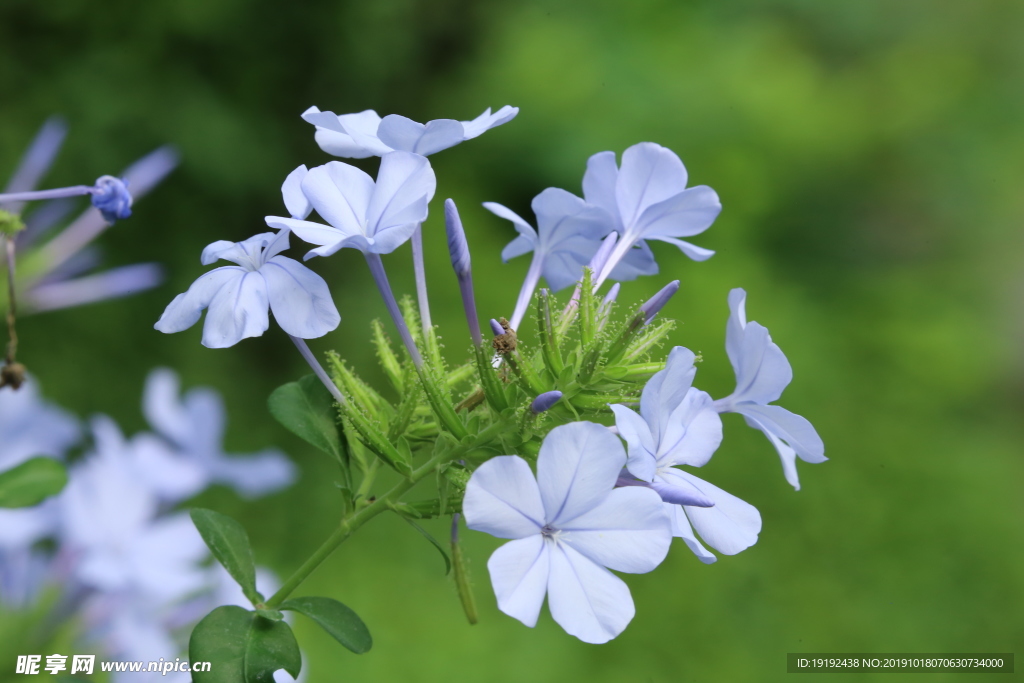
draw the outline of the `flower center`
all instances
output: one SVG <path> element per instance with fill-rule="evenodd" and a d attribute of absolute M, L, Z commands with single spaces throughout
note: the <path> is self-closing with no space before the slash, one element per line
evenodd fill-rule
<path fill-rule="evenodd" d="M 558 543 L 563 535 L 563 531 L 555 528 L 550 525 L 545 525 L 541 530 L 542 537 L 553 542 Z"/>

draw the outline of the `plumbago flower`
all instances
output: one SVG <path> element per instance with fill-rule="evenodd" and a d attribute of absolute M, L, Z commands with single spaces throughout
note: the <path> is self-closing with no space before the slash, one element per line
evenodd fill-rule
<path fill-rule="evenodd" d="M 647 573 L 659 565 L 667 554 L 671 538 L 670 524 L 657 494 L 641 488 L 612 488 L 627 458 L 620 441 L 605 428 L 594 423 L 580 422 L 554 428 L 545 438 L 538 457 L 536 480 L 526 461 L 517 456 L 500 456 L 489 460 L 476 470 L 467 484 L 463 510 L 469 528 L 513 540 L 493 553 L 487 564 L 500 610 L 531 627 L 535 625 L 546 593 L 553 619 L 569 633 L 588 643 L 605 643 L 623 631 L 636 612 L 627 586 L 607 569 L 631 573 Z"/>
<path fill-rule="evenodd" d="M 780 348 L 772 341 L 768 329 L 756 322 L 747 322 L 745 310 L 746 291 L 738 288 L 731 291 L 728 298 L 730 315 L 726 330 L 726 351 L 738 379 L 735 391 L 728 397 L 715 401 L 714 406 L 718 412 L 733 412 L 743 415 L 748 425 L 763 432 L 779 452 L 786 480 L 796 489 L 800 489 L 796 465 L 796 457 L 810 463 L 825 462 L 823 442 L 809 421 L 779 406 L 769 404 L 778 399 L 792 380 L 792 368 Z"/>
<path fill-rule="evenodd" d="M 605 643 L 623 631 L 635 614 L 630 590 L 613 572 L 644 573 L 660 565 L 676 535 L 706 564 L 717 561 L 711 550 L 733 555 L 756 543 L 762 522 L 756 508 L 687 472 L 708 462 L 722 441 L 721 411 L 756 413 L 762 397 L 743 388 L 719 402 L 693 387 L 695 355 L 684 347 L 673 348 L 664 367 L 656 352 L 674 326 L 661 312 L 679 289 L 678 279 L 615 321 L 618 282 L 601 299 L 601 282 L 657 272 L 647 240 L 671 242 L 697 261 L 712 253 L 680 240 L 709 228 L 721 209 L 713 189 L 686 187 L 687 172 L 675 153 L 649 142 L 625 151 L 620 169 L 610 151 L 590 158 L 582 199 L 550 187 L 533 200 L 538 229 L 501 205 L 487 203 L 488 210 L 512 222 L 520 236 L 503 250 L 504 259 L 535 252 L 511 322 L 489 316 L 495 359 L 483 344 L 466 230 L 453 200 L 445 201 L 446 236 L 472 343 L 470 361 L 451 369 L 444 364 L 439 334 L 429 320 L 419 227 L 426 217 L 437 182 L 426 156 L 506 121 L 511 110 L 467 122 L 433 122 L 423 126 L 396 116 L 381 120 L 371 111 L 340 117 L 311 108 L 303 117 L 318 126 L 317 142 L 335 154 L 382 157 L 377 179 L 341 161 L 291 172 L 283 190 L 290 217 L 266 216 L 268 226 L 314 245 L 306 259 L 350 248 L 361 251 L 408 353 L 396 353 L 379 323 L 374 324 L 373 344 L 397 400 L 390 400 L 359 378 L 354 367 L 333 355 L 326 370 L 299 336 L 291 337 L 316 376 L 282 386 L 270 398 L 271 413 L 287 428 L 337 459 L 342 515 L 339 526 L 271 597 L 255 595 L 248 548 L 236 522 L 206 510 L 195 521 L 252 608 L 235 593 L 195 625 L 189 652 L 217 653 L 225 642 L 244 642 L 257 618 L 275 619 L 279 610 L 304 612 L 355 653 L 370 648 L 369 633 L 352 611 L 329 597 L 291 598 L 295 590 L 349 536 L 378 514 L 396 514 L 411 522 L 451 515 L 451 568 L 467 620 L 476 623 L 475 601 L 458 537 L 458 522 L 509 541 L 491 555 L 487 566 L 500 610 L 534 627 L 546 598 L 553 619 L 569 633 L 588 643 Z M 180 400 L 174 377 L 154 378 L 148 416 L 165 443 L 184 451 L 219 452 L 219 430 L 203 423 L 219 412 L 193 393 Z M 297 674 L 301 668 L 292 631 L 280 620 L 267 635 L 258 663 L 223 661 L 232 676 L 264 679 L 280 668 Z M 399 307 L 384 270 L 382 256 L 411 239 L 419 305 Z M 207 293 L 175 299 L 186 327 L 209 305 L 208 328 L 215 318 L 217 283 Z M 255 240 L 233 246 L 259 270 L 277 247 Z M 536 306 L 537 336 L 521 339 L 514 331 L 532 300 Z M 542 275 L 553 290 L 577 284 L 567 306 L 561 307 L 547 288 L 532 296 Z M 253 332 L 242 315 L 233 339 L 263 332 L 271 298 Z M 382 491 L 375 476 L 385 468 L 393 469 L 391 487 Z M 405 496 L 436 482 L 436 496 Z M 344 437 L 328 422 L 336 410 Z M 629 408 L 641 393 L 639 413 Z M 323 223 L 307 220 L 314 209 Z"/>
<path fill-rule="evenodd" d="M 428 204 L 437 187 L 434 173 L 425 157 L 407 152 L 393 152 L 383 157 L 376 182 L 362 170 L 341 162 L 332 162 L 309 170 L 301 182 L 301 190 L 311 205 L 329 226 L 296 218 L 266 217 L 266 224 L 274 229 L 290 230 L 303 240 L 319 246 L 308 253 L 306 259 L 316 256 L 329 256 L 346 247 L 354 248 L 366 254 L 385 254 L 393 251 L 409 239 L 416 228 L 427 216 Z"/>
<path fill-rule="evenodd" d="M 691 386 L 696 371 L 692 351 L 676 346 L 670 353 L 665 369 L 655 374 L 645 385 L 641 398 L 640 415 L 624 405 L 611 405 L 619 433 L 628 444 L 629 461 L 618 483 L 623 486 L 649 486 L 661 496 L 671 517 L 674 536 L 680 537 L 702 562 L 711 563 L 717 560 L 694 536 L 694 529 L 713 548 L 727 555 L 735 554 L 754 544 L 761 528 L 761 519 L 757 510 L 749 504 L 677 467 L 681 465 L 700 467 L 708 462 L 723 439 L 721 421 L 708 394 Z"/>
<path fill-rule="evenodd" d="M 190 624 L 226 598 L 224 570 L 208 566 L 209 553 L 185 512 L 168 512 L 167 505 L 199 492 L 215 479 L 235 486 L 245 495 L 253 495 L 289 484 L 295 469 L 280 455 L 270 451 L 253 458 L 227 458 L 219 450 L 223 425 L 223 409 L 219 397 L 208 389 L 192 390 L 179 403 L 177 378 L 170 370 L 157 370 L 147 383 L 144 410 L 164 438 L 144 433 L 127 440 L 113 420 L 102 415 L 91 419 L 92 449 L 69 469 L 69 483 L 61 494 L 32 509 L 0 510 L 0 605 L 17 609 L 33 608 L 44 586 L 62 590 L 57 614 L 61 623 L 73 615 L 80 621 L 84 646 L 96 647 L 109 658 L 140 661 L 183 658 L 181 638 Z M 42 454 L 61 457 L 79 436 L 78 420 L 39 398 L 35 382 L 30 378 L 20 390 L 0 389 L 0 449 L 10 447 L 3 455 Z M 268 571 L 257 567 L 260 585 L 273 591 L 279 583 Z M 167 678 L 159 680 L 191 680 L 187 674 L 173 673 Z M 114 674 L 114 681 L 134 679 L 139 675 Z M 292 680 L 279 672 L 274 680 Z"/>
<path fill-rule="evenodd" d="M 293 336 L 305 339 L 321 337 L 338 326 L 340 318 L 326 283 L 320 276 L 301 264 L 278 254 L 288 248 L 288 230 L 275 233 L 263 233 L 237 243 L 220 240 L 209 245 L 202 252 L 201 262 L 206 266 L 222 258 L 238 265 L 220 267 L 202 276 L 184 293 L 177 296 L 167 307 L 154 328 L 165 333 L 184 331 L 197 322 L 203 310 L 209 308 L 204 326 L 202 344 L 210 348 L 223 348 L 232 346 L 244 338 L 261 336 L 269 328 L 268 307 L 284 331 Z"/>
<path fill-rule="evenodd" d="M 621 260 L 637 245 L 643 245 L 644 240 L 660 240 L 676 246 L 693 260 L 704 261 L 715 253 L 679 239 L 699 234 L 709 228 L 721 210 L 721 204 L 715 191 L 706 186 L 686 188 L 687 172 L 679 157 L 669 149 L 646 141 L 630 147 L 623 153 L 621 167 L 617 167 L 614 152 L 597 153 L 589 159 L 583 182 L 584 200 L 605 210 L 608 222 L 608 231 L 618 232 L 620 239 L 606 265 L 596 280 L 597 286 L 610 277 Z"/>
<path fill-rule="evenodd" d="M 203 334 L 203 344 L 211 348 L 228 348 L 244 338 L 262 335 L 269 327 L 268 308 L 273 311 L 276 320 L 283 330 L 294 338 L 307 339 L 320 337 L 338 327 L 340 317 L 326 283 L 320 276 L 298 262 L 278 254 L 289 247 L 289 231 L 285 228 L 277 233 L 262 233 L 237 244 L 222 240 L 208 245 L 200 257 L 204 266 L 223 258 L 239 265 L 218 268 L 199 278 L 186 293 L 176 296 L 154 327 L 165 333 L 179 332 L 198 322 L 202 310 L 209 308 Z M 295 220 L 305 219 L 313 209 L 300 187 L 308 172 L 303 164 L 287 175 L 281 190 L 285 205 Z"/>
<path fill-rule="evenodd" d="M 76 558 L 73 571 L 75 578 L 84 585 L 104 593 L 137 592 L 163 602 L 178 600 L 204 587 L 204 576 L 199 563 L 206 555 L 205 546 L 184 512 L 159 517 L 159 499 L 150 486 L 139 484 L 144 467 L 132 445 L 122 437 L 119 428 L 109 418 L 99 417 L 92 422 L 97 447 L 94 452 L 71 470 L 67 487 L 60 497 L 61 542 L 66 552 Z"/>
<path fill-rule="evenodd" d="M 148 471 L 157 490 L 168 499 L 177 501 L 191 496 L 213 483 L 226 484 L 245 497 L 258 497 L 289 486 L 297 477 L 295 465 L 277 449 L 268 449 L 254 455 L 243 457 L 229 456 L 223 453 L 222 442 L 226 420 L 223 401 L 217 392 L 208 388 L 194 388 L 179 398 L 180 384 L 177 374 L 165 367 L 151 371 L 146 383 L 142 407 L 147 419 L 161 439 L 148 435 L 137 437 L 137 445 L 147 453 L 167 452 L 170 457 L 152 458 Z"/>
<path fill-rule="evenodd" d="M 504 262 L 532 251 L 534 255 L 518 299 L 510 324 L 512 328 L 518 328 L 542 274 L 552 291 L 557 291 L 576 283 L 582 276 L 583 268 L 591 261 L 601 244 L 600 239 L 608 233 L 607 215 L 599 208 L 590 205 L 565 190 L 548 188 L 535 197 L 531 206 L 537 218 L 537 230 L 507 207 L 488 201 L 482 205 L 496 215 L 512 222 L 519 236 L 505 247 L 501 255 Z M 634 279 L 639 272 L 658 272 L 648 249 L 635 249 L 628 254 L 612 277 L 616 279 Z"/>
<path fill-rule="evenodd" d="M 492 114 L 490 107 L 472 121 L 440 119 L 421 124 L 399 115 L 391 115 L 381 118 L 373 109 L 353 114 L 338 115 L 312 106 L 301 115 L 304 120 L 316 126 L 315 140 L 324 152 L 340 157 L 361 158 L 385 155 L 393 151 L 405 151 L 425 156 L 447 149 L 467 140 L 477 137 L 488 130 L 512 120 L 518 113 L 518 107 L 505 106 Z"/>

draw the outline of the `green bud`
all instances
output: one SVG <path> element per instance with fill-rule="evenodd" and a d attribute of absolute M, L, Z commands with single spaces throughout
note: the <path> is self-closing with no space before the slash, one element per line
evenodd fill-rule
<path fill-rule="evenodd" d="M 12 236 L 25 229 L 25 225 L 21 220 L 19 215 L 5 210 L 0 209 L 0 235 L 8 236 Z"/>

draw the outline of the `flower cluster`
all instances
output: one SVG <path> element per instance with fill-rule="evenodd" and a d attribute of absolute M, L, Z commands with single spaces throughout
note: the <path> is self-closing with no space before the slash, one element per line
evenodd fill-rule
<path fill-rule="evenodd" d="M 674 325 L 662 312 L 680 286 L 675 279 L 642 305 L 616 317 L 621 282 L 660 272 L 651 243 L 667 242 L 694 261 L 705 261 L 715 253 L 685 240 L 708 230 L 722 209 L 717 193 L 707 186 L 688 187 L 687 170 L 674 152 L 651 142 L 626 148 L 618 163 L 613 152 L 596 153 L 587 163 L 580 197 L 564 189 L 546 188 L 533 199 L 537 228 L 499 203 L 483 204 L 519 233 L 501 254 L 507 260 L 532 251 L 532 260 L 510 318 L 490 317 L 491 347 L 486 349 L 476 306 L 468 236 L 453 200 L 445 201 L 446 239 L 467 320 L 473 356 L 468 363 L 449 369 L 430 317 L 422 249 L 423 227 L 437 185 L 428 157 L 512 119 L 519 110 L 508 106 L 470 121 L 436 120 L 424 124 L 371 111 L 341 115 L 311 107 L 301 117 L 316 127 L 315 140 L 326 153 L 344 157 L 381 157 L 376 178 L 341 160 L 292 170 L 281 189 L 289 216 L 265 217 L 271 230 L 238 243 L 214 242 L 202 254 L 204 265 L 223 258 L 238 264 L 211 270 L 171 303 L 155 326 L 164 333 L 185 330 L 208 308 L 202 344 L 221 348 L 268 330 L 270 310 L 316 375 L 281 387 L 271 396 L 271 413 L 289 429 L 338 460 L 344 517 L 338 531 L 267 601 L 252 600 L 253 612 L 213 610 L 192 633 L 193 648 L 221 648 L 256 619 L 275 620 L 278 609 L 304 612 L 355 653 L 370 645 L 337 636 L 346 624 L 366 628 L 347 608 L 329 598 L 288 598 L 311 571 L 355 530 L 378 513 L 394 512 L 408 521 L 452 515 L 451 560 L 437 539 L 431 539 L 453 568 L 459 597 L 471 623 L 478 617 L 458 538 L 459 524 L 508 540 L 487 563 L 499 609 L 532 627 L 546 597 L 555 622 L 583 641 L 602 644 L 622 632 L 636 611 L 628 587 L 611 572 L 649 573 L 663 561 L 676 536 L 706 565 L 756 544 L 763 520 L 755 507 L 692 474 L 710 460 L 723 440 L 722 412 L 738 412 L 776 446 L 787 481 L 798 488 L 794 461 L 823 462 L 824 445 L 808 421 L 774 404 L 793 377 L 788 361 L 763 326 L 746 320 L 744 290 L 731 292 L 725 345 L 737 379 L 736 391 L 719 401 L 694 386 L 697 357 L 685 347 L 673 346 L 666 359 L 656 354 Z M 291 234 L 312 246 L 305 261 L 351 249 L 361 252 L 403 346 L 397 353 L 377 321 L 373 345 L 399 400 L 388 401 L 333 352 L 325 369 L 303 341 L 332 332 L 341 320 L 324 280 L 307 267 L 280 255 Z M 411 242 L 419 305 L 394 297 L 381 257 Z M 278 626 L 279 634 L 259 665 L 296 671 L 291 631 Z M 436 497 L 410 502 L 404 496 L 421 481 L 436 481 Z M 400 482 L 387 492 L 373 492 L 381 466 L 400 474 Z M 234 559 L 217 555 L 245 590 L 248 579 Z M 555 305 L 554 292 L 576 285 L 563 308 Z"/>
<path fill-rule="evenodd" d="M 83 621 L 86 646 L 99 647 L 111 659 L 137 660 L 174 659 L 182 654 L 180 636 L 197 618 L 217 604 L 246 602 L 244 597 L 220 565 L 206 566 L 210 554 L 188 516 L 176 506 L 215 483 L 229 486 L 245 497 L 261 496 L 289 485 L 296 477 L 295 467 L 281 452 L 271 449 L 244 458 L 223 453 L 224 408 L 219 395 L 207 388 L 192 389 L 180 397 L 177 375 L 168 369 L 156 369 L 147 379 L 142 409 L 152 429 L 127 439 L 113 419 L 102 415 L 91 418 L 85 431 L 77 418 L 41 399 L 36 383 L 31 378 L 18 390 L 0 388 L 0 471 L 6 471 L 33 456 L 43 455 L 62 460 L 88 436 L 84 457 L 73 460 L 65 490 L 36 508 L 0 509 L 0 605 L 21 610 L 36 604 L 45 591 L 60 590 L 58 608 L 62 620 L 74 613 Z M 278 582 L 271 573 L 261 569 L 261 583 L 274 590 Z"/>

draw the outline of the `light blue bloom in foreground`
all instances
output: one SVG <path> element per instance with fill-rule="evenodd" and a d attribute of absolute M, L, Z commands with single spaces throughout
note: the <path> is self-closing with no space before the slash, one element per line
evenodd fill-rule
<path fill-rule="evenodd" d="M 779 398 L 792 379 L 792 368 L 780 348 L 772 341 L 768 329 L 756 322 L 747 322 L 745 311 L 746 292 L 740 288 L 732 289 L 728 298 L 730 314 L 726 332 L 726 349 L 737 378 L 736 390 L 729 396 L 714 402 L 717 412 L 733 412 L 743 415 L 748 425 L 762 431 L 779 452 L 786 480 L 796 489 L 800 488 L 796 465 L 796 457 L 811 463 L 825 462 L 824 443 L 814 428 L 806 419 L 771 403 Z"/>
<path fill-rule="evenodd" d="M 361 158 L 385 155 L 393 151 L 404 151 L 426 156 L 454 146 L 464 141 L 477 137 L 488 130 L 512 120 L 518 113 L 518 108 L 506 105 L 492 114 L 490 107 L 472 121 L 440 119 L 421 124 L 399 115 L 389 115 L 382 119 L 374 110 L 368 110 L 353 114 L 337 115 L 332 112 L 323 112 L 314 106 L 303 112 L 302 119 L 316 126 L 315 140 L 324 152 L 340 157 Z"/>
<path fill-rule="evenodd" d="M 647 573 L 659 565 L 666 556 L 671 540 L 670 522 L 658 495 L 643 488 L 613 488 L 627 457 L 620 441 L 606 428 L 590 422 L 578 422 L 554 428 L 544 440 L 538 457 L 536 479 L 526 461 L 517 456 L 500 456 L 487 461 L 474 472 L 466 488 L 463 510 L 469 528 L 512 540 L 494 552 L 487 564 L 500 610 L 529 626 L 535 626 L 546 594 L 553 619 L 570 634 L 587 643 L 606 643 L 624 630 L 636 612 L 627 585 L 607 569 L 631 573 Z"/>
<path fill-rule="evenodd" d="M 335 329 L 341 320 L 325 281 L 318 275 L 300 263 L 278 254 L 288 247 L 288 230 L 277 233 L 261 233 L 242 242 L 217 241 L 207 246 L 202 253 L 201 262 L 206 266 L 222 258 L 239 265 L 220 267 L 202 276 L 184 293 L 177 296 L 167 307 L 155 328 L 166 333 L 183 331 L 198 322 L 203 310 L 209 308 L 204 326 L 202 344 L 210 348 L 230 347 L 244 338 L 261 336 L 269 327 L 268 307 L 285 333 L 304 339 L 318 338 Z"/>
<path fill-rule="evenodd" d="M 645 248 L 644 240 L 659 240 L 675 245 L 693 260 L 704 261 L 715 253 L 679 239 L 699 234 L 709 228 L 721 210 L 721 204 L 715 191 L 706 186 L 686 188 L 687 172 L 679 157 L 670 150 L 654 143 L 646 142 L 629 147 L 623 154 L 621 167 L 616 166 L 615 154 L 609 151 L 596 154 L 589 159 L 583 182 L 584 197 L 587 202 L 605 209 L 609 224 L 605 232 L 616 231 L 621 238 L 597 281 L 598 285 L 609 277 L 621 279 L 612 274 L 625 256 L 638 245 Z"/>
<path fill-rule="evenodd" d="M 314 209 L 329 225 L 291 218 L 268 216 L 265 221 L 270 227 L 291 230 L 301 239 L 318 247 L 306 254 L 306 259 L 316 256 L 329 256 L 346 247 L 355 248 L 365 253 L 384 254 L 395 250 L 412 236 L 413 231 L 427 217 L 428 205 L 437 187 L 434 173 L 425 157 L 406 152 L 393 152 L 383 157 L 376 182 L 367 174 L 354 166 L 336 161 L 310 169 L 301 183 L 301 189 Z"/>
<path fill-rule="evenodd" d="M 623 405 L 611 405 L 619 433 L 628 444 L 628 475 L 624 472 L 618 482 L 620 486 L 649 486 L 661 496 L 671 517 L 674 535 L 681 538 L 703 563 L 711 563 L 717 559 L 694 537 L 694 528 L 708 545 L 725 554 L 735 554 L 754 544 L 761 528 L 761 517 L 753 506 L 680 469 L 675 465 L 704 466 L 722 441 L 722 424 L 709 395 L 691 386 L 695 374 L 694 353 L 682 347 L 675 347 L 671 352 L 665 369 L 655 374 L 646 384 L 642 394 L 640 415 Z"/>
<path fill-rule="evenodd" d="M 261 496 L 288 486 L 297 478 L 296 466 L 277 449 L 268 449 L 249 456 L 230 456 L 223 452 L 223 439 L 226 422 L 223 400 L 217 392 L 208 388 L 193 388 L 180 397 L 180 383 L 176 372 L 166 368 L 156 368 L 147 378 L 143 401 L 143 409 L 148 422 L 171 449 L 176 467 L 187 467 L 191 472 L 186 476 L 173 478 L 190 482 L 190 489 L 168 497 L 176 501 L 190 496 L 215 483 L 227 485 L 246 497 Z M 181 489 L 176 482 L 167 481 L 173 477 L 158 477 L 172 487 Z"/>

